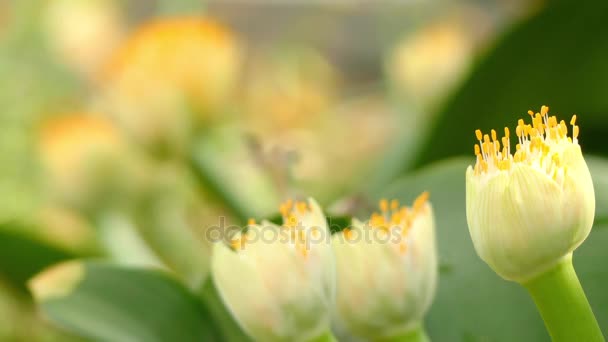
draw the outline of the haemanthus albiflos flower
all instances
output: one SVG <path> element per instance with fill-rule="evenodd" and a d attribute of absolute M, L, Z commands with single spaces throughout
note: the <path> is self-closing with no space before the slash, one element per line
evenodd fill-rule
<path fill-rule="evenodd" d="M 400 206 L 396 200 L 389 202 L 385 200 L 380 201 L 380 212 L 372 214 L 367 222 L 353 221 L 353 227 L 345 230 L 340 234 L 334 235 L 332 243 L 336 255 L 337 289 L 337 309 L 338 321 L 355 334 L 372 340 L 417 334 L 424 335 L 421 329 L 422 321 L 433 300 L 437 281 L 437 257 L 433 211 L 426 192 L 416 199 L 412 207 Z"/>
<path fill-rule="evenodd" d="M 594 190 L 591 176 L 578 143 L 579 128 L 576 124 L 576 114 L 570 119 L 571 136 L 566 122 L 548 114 L 549 108 L 544 105 L 539 112 L 527 111 L 531 118 L 531 124 L 519 119 L 515 132 L 518 139 L 512 154 L 509 129 L 505 127 L 505 135 L 500 141 L 493 129 L 489 135 L 477 130 L 476 134 L 479 144 L 475 145 L 476 164 L 468 168 L 466 174 L 466 212 L 470 233 L 477 253 L 497 274 L 508 280 L 524 282 L 548 270 L 565 258 L 570 258 L 572 253 L 585 239 L 591 230 L 595 208 Z"/>
<path fill-rule="evenodd" d="M 329 231 L 325 217 L 317 203 L 312 199 L 307 202 L 288 201 L 280 207 L 284 223 L 280 226 L 265 221 L 260 225 L 250 221 L 247 231 L 236 235 L 229 245 L 220 242 L 215 246 L 212 267 L 214 278 L 222 299 L 235 318 L 247 333 L 257 341 L 304 341 L 321 340 L 328 335 L 330 322 L 330 312 L 335 296 L 335 270 L 334 259 L 330 244 Z"/>

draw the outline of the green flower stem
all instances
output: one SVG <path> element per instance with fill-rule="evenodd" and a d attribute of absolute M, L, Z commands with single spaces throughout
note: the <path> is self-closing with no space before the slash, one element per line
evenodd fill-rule
<path fill-rule="evenodd" d="M 310 342 L 337 342 L 337 340 L 330 331 L 329 331 L 316 338 L 309 341 Z"/>
<path fill-rule="evenodd" d="M 424 329 L 423 324 L 417 324 L 414 328 L 409 330 L 404 333 L 376 340 L 376 342 L 430 342 L 430 339 L 426 333 Z"/>
<path fill-rule="evenodd" d="M 578 341 L 596 342 L 605 340 L 574 270 L 570 256 L 562 261 L 553 268 L 537 277 L 523 284 L 527 289 L 532 297 L 544 321 L 549 334 L 554 342 Z"/>
<path fill-rule="evenodd" d="M 196 180 L 202 188 L 206 190 L 210 194 L 217 200 L 224 205 L 227 210 L 229 210 L 233 217 L 241 223 L 247 222 L 247 218 L 254 217 L 240 201 L 227 191 L 224 188 L 218 179 L 218 176 L 202 162 L 195 160 L 194 155 L 188 162 L 189 167 Z"/>

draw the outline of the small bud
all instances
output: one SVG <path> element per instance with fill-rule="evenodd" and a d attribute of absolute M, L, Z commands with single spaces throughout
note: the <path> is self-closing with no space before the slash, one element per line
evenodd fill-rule
<path fill-rule="evenodd" d="M 265 221 L 261 225 L 253 224 L 249 226 L 247 231 L 236 235 L 229 246 L 223 243 L 217 243 L 214 248 L 212 269 L 217 288 L 224 302 L 240 325 L 253 339 L 261 341 L 309 341 L 321 336 L 329 330 L 330 320 L 329 312 L 333 305 L 335 289 L 334 259 L 330 244 L 327 222 L 320 208 L 313 199 L 306 203 L 289 201 L 280 207 L 284 222 L 283 226 L 277 226 Z"/>
<path fill-rule="evenodd" d="M 362 337 L 374 340 L 399 336 L 419 327 L 434 298 L 437 279 L 437 256 L 432 207 L 425 201 L 428 195 L 424 193 L 415 201 L 413 208 L 399 207 L 397 202 L 381 201 L 381 212 L 372 214 L 368 222 L 364 223 L 354 220 L 353 227 L 335 235 L 332 242 L 336 257 L 337 275 L 337 306 L 338 318 L 351 332 Z"/>

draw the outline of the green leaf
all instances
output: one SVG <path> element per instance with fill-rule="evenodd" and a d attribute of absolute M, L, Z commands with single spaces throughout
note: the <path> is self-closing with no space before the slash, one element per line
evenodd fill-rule
<path fill-rule="evenodd" d="M 396 198 L 405 203 L 411 202 L 421 191 L 429 191 L 436 218 L 440 263 L 440 278 L 436 298 L 426 321 L 430 336 L 436 341 L 548 341 L 549 337 L 531 299 L 523 288 L 515 283 L 505 281 L 495 274 L 475 253 L 468 230 L 465 213 L 465 169 L 473 161 L 473 157 L 454 159 L 437 163 L 397 181 L 377 197 Z M 604 290 L 608 279 L 605 267 L 599 260 L 608 260 L 608 230 L 596 225 L 586 242 L 575 252 L 574 261 L 582 283 L 588 295 L 601 327 L 608 332 L 608 293 Z M 608 208 L 598 208 L 608 195 L 607 173 L 608 161 L 600 158 L 588 158 L 598 200 L 596 222 L 604 222 L 608 217 Z"/>
<path fill-rule="evenodd" d="M 218 340 L 220 335 L 210 314 L 197 298 L 172 277 L 160 271 L 126 268 L 106 263 L 77 261 L 72 261 L 57 265 L 46 270 L 31 280 L 29 284 L 36 300 L 45 315 L 52 321 L 62 327 L 90 339 L 115 342 L 128 341 L 160 341 L 174 342 Z"/>
<path fill-rule="evenodd" d="M 605 114 L 608 110 L 608 98 L 605 92 L 608 84 L 608 40 L 598 38 L 608 36 L 608 26 L 605 19 L 608 14 L 608 1 L 588 1 L 583 5 L 574 1 L 552 1 L 545 8 L 512 30 L 482 59 L 466 82 L 445 104 L 438 114 L 432 133 L 427 136 L 416 158 L 416 166 L 472 150 L 472 146 L 475 142 L 474 130 L 479 128 L 485 131 L 494 128 L 500 131 L 506 125 L 513 127 L 520 117 L 527 117 L 526 110 L 531 109 L 539 110 L 541 105 L 549 105 L 554 113 L 567 116 L 565 120 L 572 114 L 580 114 L 581 140 L 585 152 L 606 152 L 605 133 L 608 123 Z"/>
<path fill-rule="evenodd" d="M 595 222 L 597 223 L 608 224 L 608 159 L 593 156 L 591 157 L 587 156 L 585 159 L 592 174 L 594 184 L 596 201 L 596 217 Z"/>
<path fill-rule="evenodd" d="M 75 257 L 72 253 L 44 242 L 28 233 L 25 234 L 26 228 L 22 227 L 17 223 L 13 222 L 0 224 L 0 273 L 4 279 L 19 288 L 25 289 L 25 284 L 28 279 L 41 270 L 55 263 Z"/>

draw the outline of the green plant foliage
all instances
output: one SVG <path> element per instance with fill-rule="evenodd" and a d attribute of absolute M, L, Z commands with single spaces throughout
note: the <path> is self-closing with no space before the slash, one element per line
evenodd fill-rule
<path fill-rule="evenodd" d="M 596 38 L 608 35 L 608 26 L 605 19 L 608 14 L 608 3 L 604 1 L 587 1 L 584 5 L 571 1 L 552 2 L 530 19 L 524 21 L 505 36 L 479 63 L 470 77 L 445 104 L 438 114 L 432 133 L 426 137 L 416 159 L 415 167 L 470 150 L 475 142 L 473 131 L 479 128 L 486 131 L 492 128 L 501 129 L 506 125 L 513 126 L 520 117 L 524 116 L 527 109 L 539 109 L 542 104 L 550 106 L 552 112 L 568 116 L 578 113 L 585 152 L 607 153 L 604 134 L 607 127 L 608 98 L 605 91 L 608 86 L 608 40 Z"/>
<path fill-rule="evenodd" d="M 441 273 L 437 296 L 426 321 L 431 339 L 438 341 L 548 341 L 549 337 L 532 301 L 521 286 L 498 277 L 476 254 L 469 236 L 465 213 L 465 170 L 474 158 L 458 158 L 438 163 L 397 181 L 376 197 L 396 198 L 409 203 L 422 191 L 430 191 L 430 199 L 437 218 L 437 235 L 440 255 Z M 596 225 L 588 239 L 574 254 L 574 263 L 582 284 L 587 293 L 601 327 L 608 331 L 608 294 L 601 288 L 608 280 L 604 265 L 597 260 L 608 260 L 608 251 L 605 247 L 608 242 L 608 230 L 605 225 Z M 608 166 L 608 160 L 597 158 L 588 158 L 595 185 L 596 196 L 599 200 L 596 212 L 596 222 L 606 222 L 608 215 L 605 199 L 608 194 L 608 173 L 604 172 Z"/>
<path fill-rule="evenodd" d="M 58 269 L 50 269 L 47 279 L 44 273 L 33 281 L 31 287 L 38 303 L 44 314 L 61 327 L 90 339 L 116 342 L 127 341 L 185 341 L 208 341 L 219 340 L 219 334 L 216 323 L 199 299 L 169 275 L 158 271 L 126 268 L 106 263 L 77 261 L 70 264 L 60 264 Z M 42 287 L 51 291 L 52 295 L 47 295 L 38 289 Z M 60 281 L 62 271 L 66 281 Z"/>
<path fill-rule="evenodd" d="M 21 231 L 25 231 L 25 229 L 19 229 L 19 224 L 15 223 L 5 223 L 0 225 L 0 273 L 4 279 L 19 288 L 25 289 L 25 284 L 28 279 L 41 270 L 55 263 L 75 257 L 72 253 L 51 245 Z"/>

